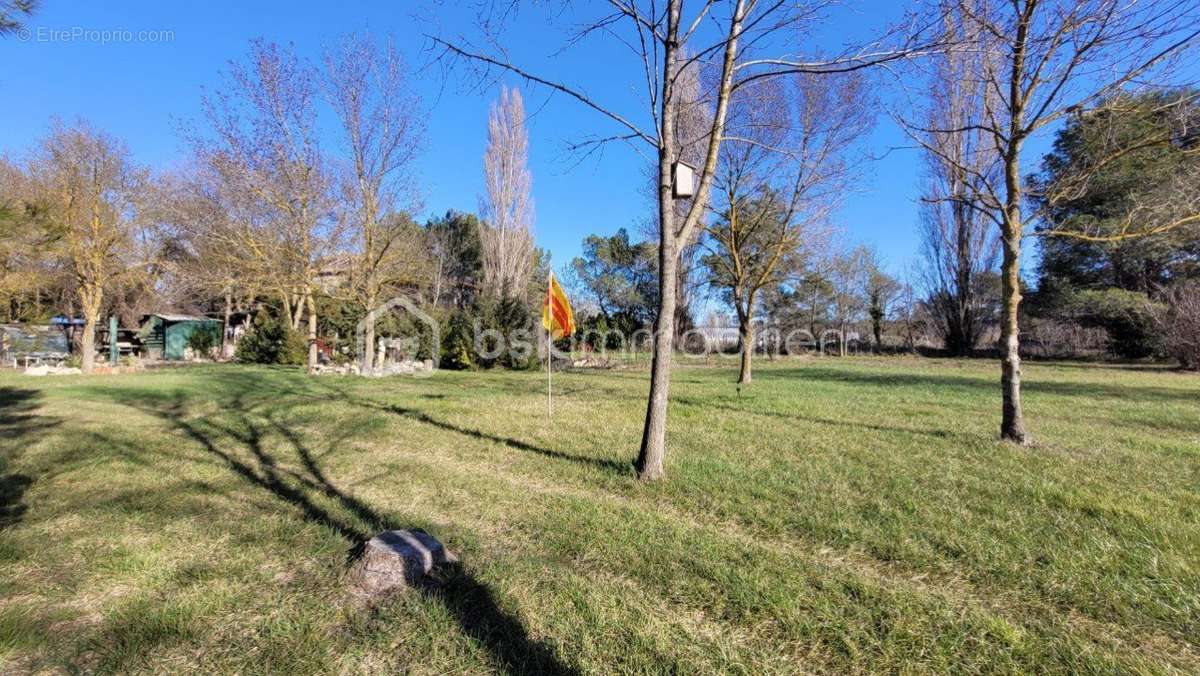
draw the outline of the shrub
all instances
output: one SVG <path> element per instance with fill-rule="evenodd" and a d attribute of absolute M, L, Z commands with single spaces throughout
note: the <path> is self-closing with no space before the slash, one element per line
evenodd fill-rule
<path fill-rule="evenodd" d="M 519 370 L 530 369 L 538 364 L 536 329 L 533 320 L 533 311 L 523 299 L 505 297 L 505 298 L 487 298 L 481 305 L 479 313 L 483 316 L 483 328 L 497 331 L 504 337 L 505 345 L 499 356 L 493 359 L 485 359 L 479 355 L 478 363 L 482 366 L 489 368 L 496 366 Z"/>
<path fill-rule="evenodd" d="M 1075 294 L 1070 303 L 1075 315 L 1083 325 L 1104 328 L 1108 334 L 1108 348 L 1111 353 L 1120 357 L 1134 359 L 1162 354 L 1162 344 L 1156 320 L 1158 306 L 1146 294 L 1114 288 L 1101 290 L 1088 290 Z"/>
<path fill-rule="evenodd" d="M 308 341 L 304 334 L 287 326 L 283 325 L 283 334 L 284 338 L 276 363 L 287 365 L 306 365 L 308 357 Z"/>
<path fill-rule="evenodd" d="M 1200 370 L 1200 279 L 1177 283 L 1164 294 L 1164 302 L 1158 314 L 1158 324 L 1162 334 L 1162 340 L 1166 353 L 1178 360 L 1184 369 Z"/>
<path fill-rule="evenodd" d="M 1106 350 L 1110 350 L 1110 339 L 1107 331 L 1097 326 L 1085 326 L 1073 321 L 1065 321 L 1052 318 L 1034 317 L 1024 322 L 1021 345 L 1022 353 L 1042 358 L 1053 358 L 1057 359 L 1102 356 Z"/>
<path fill-rule="evenodd" d="M 220 343 L 220 329 L 206 325 L 198 326 L 188 337 L 187 342 L 187 347 L 191 348 L 195 354 L 206 357 L 210 356 L 212 352 Z"/>
<path fill-rule="evenodd" d="M 474 366 L 471 355 L 473 349 L 472 324 L 464 312 L 456 311 L 450 317 L 446 325 L 445 333 L 441 339 L 441 351 L 439 368 L 458 370 L 468 369 Z"/>
<path fill-rule="evenodd" d="M 307 343 L 304 336 L 276 318 L 268 310 L 260 310 L 256 315 L 250 328 L 244 336 L 239 340 L 235 356 L 236 361 L 244 363 L 299 365 L 307 362 Z"/>

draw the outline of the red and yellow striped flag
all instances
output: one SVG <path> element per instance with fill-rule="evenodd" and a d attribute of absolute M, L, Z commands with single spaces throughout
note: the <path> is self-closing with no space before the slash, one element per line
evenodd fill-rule
<path fill-rule="evenodd" d="M 569 302 L 563 290 L 551 271 L 549 278 L 547 293 L 543 303 L 542 314 L 542 323 L 554 341 L 573 334 L 576 328 L 572 310 Z"/>

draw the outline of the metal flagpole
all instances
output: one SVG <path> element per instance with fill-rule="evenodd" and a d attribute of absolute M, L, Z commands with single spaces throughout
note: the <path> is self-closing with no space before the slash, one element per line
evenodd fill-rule
<path fill-rule="evenodd" d="M 555 319 L 552 292 L 552 272 L 548 272 L 548 283 L 546 301 L 546 309 L 549 313 L 550 321 L 546 327 L 546 336 L 547 378 L 548 389 L 547 390 L 547 409 L 548 419 L 552 419 L 552 371 L 551 367 L 552 353 L 551 332 Z"/>

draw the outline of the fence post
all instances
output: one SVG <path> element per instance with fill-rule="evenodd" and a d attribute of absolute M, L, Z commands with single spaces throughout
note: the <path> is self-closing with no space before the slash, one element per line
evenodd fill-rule
<path fill-rule="evenodd" d="M 115 366 L 118 364 L 119 357 L 117 319 L 115 315 L 110 315 L 109 322 L 109 357 L 110 365 Z"/>

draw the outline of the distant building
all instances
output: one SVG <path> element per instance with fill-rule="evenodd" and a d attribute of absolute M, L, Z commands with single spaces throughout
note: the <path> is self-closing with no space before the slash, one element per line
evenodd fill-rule
<path fill-rule="evenodd" d="M 704 338 L 704 351 L 721 351 L 734 350 L 739 348 L 741 340 L 739 328 L 730 326 L 699 326 L 693 330 Z M 700 346 L 691 346 L 695 348 Z"/>
<path fill-rule="evenodd" d="M 212 331 L 219 345 L 222 328 L 222 321 L 200 316 L 176 314 L 151 314 L 143 318 L 139 335 L 142 342 L 142 356 L 147 359 L 156 360 L 186 360 L 189 340 L 196 331 Z"/>
<path fill-rule="evenodd" d="M 314 281 L 317 287 L 324 293 L 331 294 L 342 288 L 349 282 L 354 262 L 353 256 L 345 255 L 335 255 L 322 260 Z"/>
<path fill-rule="evenodd" d="M 6 366 L 15 366 L 22 362 L 27 363 L 40 363 L 44 361 L 58 362 L 66 358 L 70 351 L 70 341 L 67 332 L 61 323 L 45 325 L 0 324 L 0 363 Z"/>

